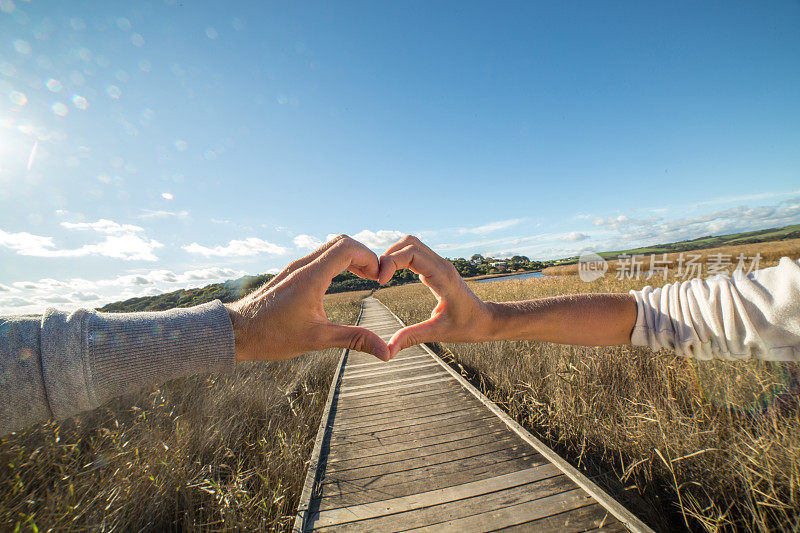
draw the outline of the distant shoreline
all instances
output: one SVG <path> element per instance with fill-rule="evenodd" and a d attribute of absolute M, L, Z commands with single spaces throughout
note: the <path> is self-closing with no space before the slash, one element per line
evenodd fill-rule
<path fill-rule="evenodd" d="M 542 272 L 541 268 L 540 270 L 528 270 L 511 272 L 503 273 L 491 274 L 487 274 L 466 278 L 462 278 L 466 281 L 475 281 L 494 278 L 498 278 L 518 275 L 530 273 Z"/>

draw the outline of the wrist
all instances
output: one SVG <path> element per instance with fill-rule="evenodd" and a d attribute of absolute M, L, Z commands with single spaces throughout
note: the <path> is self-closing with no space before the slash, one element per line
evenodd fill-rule
<path fill-rule="evenodd" d="M 238 362 L 248 359 L 245 357 L 246 333 L 247 329 L 246 324 L 247 320 L 245 316 L 238 310 L 234 304 L 224 304 L 230 318 L 233 330 L 235 347 L 235 360 Z"/>
<path fill-rule="evenodd" d="M 482 337 L 481 341 L 493 341 L 503 339 L 503 328 L 505 320 L 504 318 L 507 313 L 506 305 L 500 303 L 487 301 L 483 303 L 485 311 L 485 317 Z"/>

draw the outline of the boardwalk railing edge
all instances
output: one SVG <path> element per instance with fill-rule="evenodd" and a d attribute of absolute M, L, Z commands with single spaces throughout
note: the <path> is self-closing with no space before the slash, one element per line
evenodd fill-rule
<path fill-rule="evenodd" d="M 308 517 L 308 513 L 318 472 L 319 461 L 330 417 L 330 413 L 343 366 L 350 349 L 343 349 L 337 368 L 332 379 L 325 407 L 322 415 L 310 461 L 308 465 L 306 477 L 298 506 L 292 531 L 296 533 L 302 533 L 306 521 Z M 355 324 L 359 325 L 364 311 L 364 305 L 362 300 L 361 308 Z"/>
<path fill-rule="evenodd" d="M 505 423 L 510 429 L 527 442 L 596 500 L 614 516 L 635 533 L 654 533 L 652 529 L 643 522 L 630 511 L 593 482 L 559 455 L 530 433 L 456 371 L 452 368 L 425 344 L 419 345 L 427 352 L 466 389 Z M 379 300 L 375 298 L 380 304 L 388 310 L 401 326 L 405 328 L 405 323 L 390 309 Z"/>

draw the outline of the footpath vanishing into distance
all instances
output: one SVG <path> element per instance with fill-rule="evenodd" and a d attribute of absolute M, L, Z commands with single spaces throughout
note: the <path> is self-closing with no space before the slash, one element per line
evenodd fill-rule
<path fill-rule="evenodd" d="M 369 354 L 345 350 L 333 381 L 315 445 L 294 527 L 294 531 L 457 531 L 461 533 L 503 530 L 536 531 L 651 531 L 644 523 L 519 425 L 423 345 L 402 350 L 390 363 L 382 363 Z M 404 324 L 377 299 L 365 298 L 358 324 L 377 333 L 386 340 Z"/>

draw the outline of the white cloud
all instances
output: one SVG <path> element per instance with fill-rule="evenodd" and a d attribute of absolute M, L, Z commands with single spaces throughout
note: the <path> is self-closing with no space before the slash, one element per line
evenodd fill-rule
<path fill-rule="evenodd" d="M 372 249 L 385 249 L 405 235 L 404 233 L 396 230 L 385 230 L 373 231 L 364 229 L 351 237 Z"/>
<path fill-rule="evenodd" d="M 283 255 L 289 252 L 286 248 L 256 237 L 250 237 L 243 240 L 231 240 L 226 246 L 218 245 L 211 248 L 201 245 L 196 242 L 181 247 L 189 253 L 202 255 L 208 257 L 212 256 L 225 257 L 231 257 L 250 256 L 265 253 L 276 255 Z"/>
<path fill-rule="evenodd" d="M 25 307 L 26 306 L 35 305 L 34 301 L 23 298 L 13 297 L 9 298 L 0 299 L 0 312 L 5 312 L 4 309 L 14 312 L 15 308 Z"/>
<path fill-rule="evenodd" d="M 46 278 L 35 281 L 14 282 L 7 293 L 0 293 L 0 313 L 37 313 L 54 304 L 65 310 L 81 307 L 97 307 L 111 301 L 123 300 L 128 298 L 162 293 L 181 288 L 191 288 L 229 279 L 235 279 L 245 275 L 244 271 L 227 268 L 213 267 L 203 269 L 189 270 L 179 273 L 163 269 L 128 273 L 110 279 L 89 280 L 78 278 L 62 280 Z"/>
<path fill-rule="evenodd" d="M 299 248 L 313 250 L 318 248 L 324 243 L 315 237 L 305 234 L 301 234 L 296 236 L 293 240 L 294 244 Z"/>
<path fill-rule="evenodd" d="M 82 302 L 93 301 L 97 301 L 101 299 L 100 295 L 96 293 L 90 293 L 82 292 L 78 291 L 70 295 L 73 300 Z"/>
<path fill-rule="evenodd" d="M 166 200 L 170 201 L 174 199 L 174 195 L 171 193 L 167 192 L 163 192 L 161 195 L 162 198 Z"/>
<path fill-rule="evenodd" d="M 10 292 L 12 289 L 6 285 L 0 284 L 0 292 Z"/>
<path fill-rule="evenodd" d="M 492 222 L 480 226 L 469 228 L 458 228 L 457 231 L 463 234 L 476 234 L 480 235 L 505 229 L 515 226 L 525 221 L 525 218 L 514 218 L 516 219 L 511 219 Z"/>
<path fill-rule="evenodd" d="M 89 223 L 82 222 L 78 223 L 62 222 L 63 227 L 74 230 L 91 230 L 106 235 L 105 239 L 98 243 L 84 245 L 78 248 L 70 249 L 63 249 L 56 247 L 52 237 L 36 235 L 25 232 L 10 233 L 0 229 L 0 246 L 16 251 L 18 255 L 52 258 L 98 256 L 116 258 L 126 260 L 137 260 L 154 261 L 158 259 L 153 251 L 164 246 L 157 241 L 148 239 L 140 235 L 143 231 L 142 227 L 126 224 L 119 224 L 111 220 L 101 219 L 95 222 Z"/>
<path fill-rule="evenodd" d="M 185 218 L 189 216 L 189 212 L 186 210 L 175 212 L 163 210 L 151 210 L 143 209 L 144 213 L 135 217 L 141 219 L 155 219 L 178 218 Z"/>
<path fill-rule="evenodd" d="M 38 251 L 46 250 L 55 246 L 51 237 L 40 236 L 32 234 L 26 232 L 10 233 L 0 229 L 0 246 L 14 250 L 21 255 L 36 255 Z"/>
<path fill-rule="evenodd" d="M 590 237 L 586 234 L 578 232 L 570 232 L 563 237 L 563 240 L 569 242 L 576 242 L 584 240 Z"/>
<path fill-rule="evenodd" d="M 139 233 L 145 230 L 141 227 L 129 224 L 120 224 L 111 220 L 105 219 L 100 219 L 95 222 L 80 222 L 76 223 L 68 222 L 61 222 L 61 226 L 68 229 L 79 230 L 92 230 L 104 234 L 115 235 L 131 233 Z"/>

